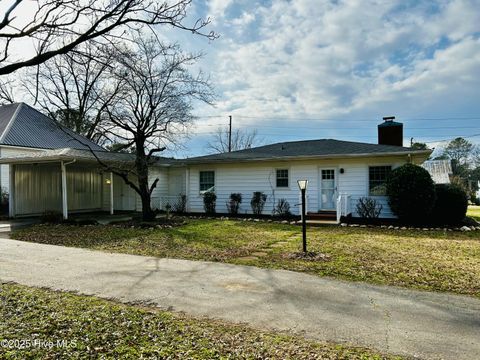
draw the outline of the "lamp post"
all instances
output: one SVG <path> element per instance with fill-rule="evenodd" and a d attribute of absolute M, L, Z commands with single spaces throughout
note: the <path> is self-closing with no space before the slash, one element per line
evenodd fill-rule
<path fill-rule="evenodd" d="M 303 243 L 303 252 L 305 253 L 307 252 L 306 233 L 306 191 L 308 183 L 308 180 L 297 180 L 298 185 L 301 192 L 302 199 L 301 204 L 302 223 Z"/>

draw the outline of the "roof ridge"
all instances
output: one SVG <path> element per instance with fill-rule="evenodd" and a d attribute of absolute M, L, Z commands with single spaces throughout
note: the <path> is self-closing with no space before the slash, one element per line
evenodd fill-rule
<path fill-rule="evenodd" d="M 10 130 L 13 123 L 16 119 L 21 108 L 24 103 L 22 102 L 19 103 L 13 103 L 17 105 L 17 107 L 14 113 L 8 123 L 0 137 L 0 143 L 3 143 L 3 141 Z"/>

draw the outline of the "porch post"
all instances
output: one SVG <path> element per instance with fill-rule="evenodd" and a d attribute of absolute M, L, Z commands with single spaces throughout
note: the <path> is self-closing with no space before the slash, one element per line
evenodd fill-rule
<path fill-rule="evenodd" d="M 114 213 L 114 201 L 113 184 L 113 172 L 110 172 L 110 214 L 113 215 Z"/>
<path fill-rule="evenodd" d="M 67 188 L 67 182 L 66 171 L 66 167 L 63 161 L 61 163 L 61 173 L 62 193 L 62 207 L 63 219 L 68 219 L 68 209 Z"/>
<path fill-rule="evenodd" d="M 15 214 L 15 165 L 11 164 L 9 164 L 9 190 L 8 188 L 9 194 L 9 216 L 14 218 Z"/>

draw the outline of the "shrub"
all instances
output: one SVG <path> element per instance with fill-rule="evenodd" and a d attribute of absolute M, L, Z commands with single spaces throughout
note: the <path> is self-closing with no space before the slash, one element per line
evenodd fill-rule
<path fill-rule="evenodd" d="M 226 203 L 228 212 L 231 214 L 238 214 L 240 204 L 242 201 L 242 197 L 241 193 L 233 193 L 231 194 L 230 195 L 230 200 Z"/>
<path fill-rule="evenodd" d="M 402 221 L 418 223 L 427 220 L 433 208 L 435 201 L 435 188 L 434 183 L 428 171 L 419 166 L 411 164 L 406 164 L 395 169 L 391 172 L 386 184 L 386 192 L 389 199 L 389 204 L 392 211 Z"/>
<path fill-rule="evenodd" d="M 435 186 L 436 190 L 436 199 L 434 207 L 432 211 L 432 221 L 436 223 L 449 225 L 461 223 L 465 218 L 468 206 L 467 194 L 462 188 L 454 184 L 438 184 Z"/>
<path fill-rule="evenodd" d="M 370 219 L 375 219 L 379 217 L 382 210 L 383 206 L 376 201 L 375 199 L 367 197 L 363 197 L 358 200 L 356 206 L 356 211 L 361 218 Z"/>
<path fill-rule="evenodd" d="M 178 201 L 174 203 L 173 207 L 173 211 L 177 213 L 182 214 L 186 212 L 187 199 L 186 195 L 182 194 L 183 195 L 179 195 Z"/>
<path fill-rule="evenodd" d="M 253 214 L 257 215 L 261 215 L 263 211 L 266 202 L 267 196 L 267 195 L 262 192 L 254 192 L 250 203 L 251 205 L 252 210 Z"/>
<path fill-rule="evenodd" d="M 204 209 L 207 214 L 215 214 L 216 210 L 215 211 L 216 205 L 216 201 L 217 197 L 215 193 L 213 192 L 205 192 L 203 195 Z"/>
<path fill-rule="evenodd" d="M 9 194 L 6 188 L 2 187 L 0 193 L 0 211 L 2 215 L 8 215 L 9 209 Z"/>
<path fill-rule="evenodd" d="M 50 224 L 59 224 L 63 222 L 63 215 L 61 212 L 52 210 L 46 210 L 40 217 L 40 221 L 41 223 Z"/>
<path fill-rule="evenodd" d="M 282 198 L 283 199 L 279 199 L 275 207 L 274 211 L 274 215 L 275 215 L 282 218 L 288 218 L 292 216 L 291 212 L 290 211 L 290 205 L 288 201 L 286 199 Z"/>

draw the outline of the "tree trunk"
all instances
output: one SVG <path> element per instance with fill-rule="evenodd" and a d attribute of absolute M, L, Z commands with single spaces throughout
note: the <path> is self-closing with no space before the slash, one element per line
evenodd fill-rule
<path fill-rule="evenodd" d="M 144 145 L 145 141 L 141 141 L 144 139 L 137 139 L 136 144 L 136 158 L 135 162 L 137 174 L 138 186 L 140 192 L 139 194 L 141 199 L 142 205 L 142 217 L 143 221 L 150 221 L 155 218 L 155 214 L 151 207 L 151 197 L 148 180 L 149 171 L 148 166 L 147 157 L 144 151 Z"/>

